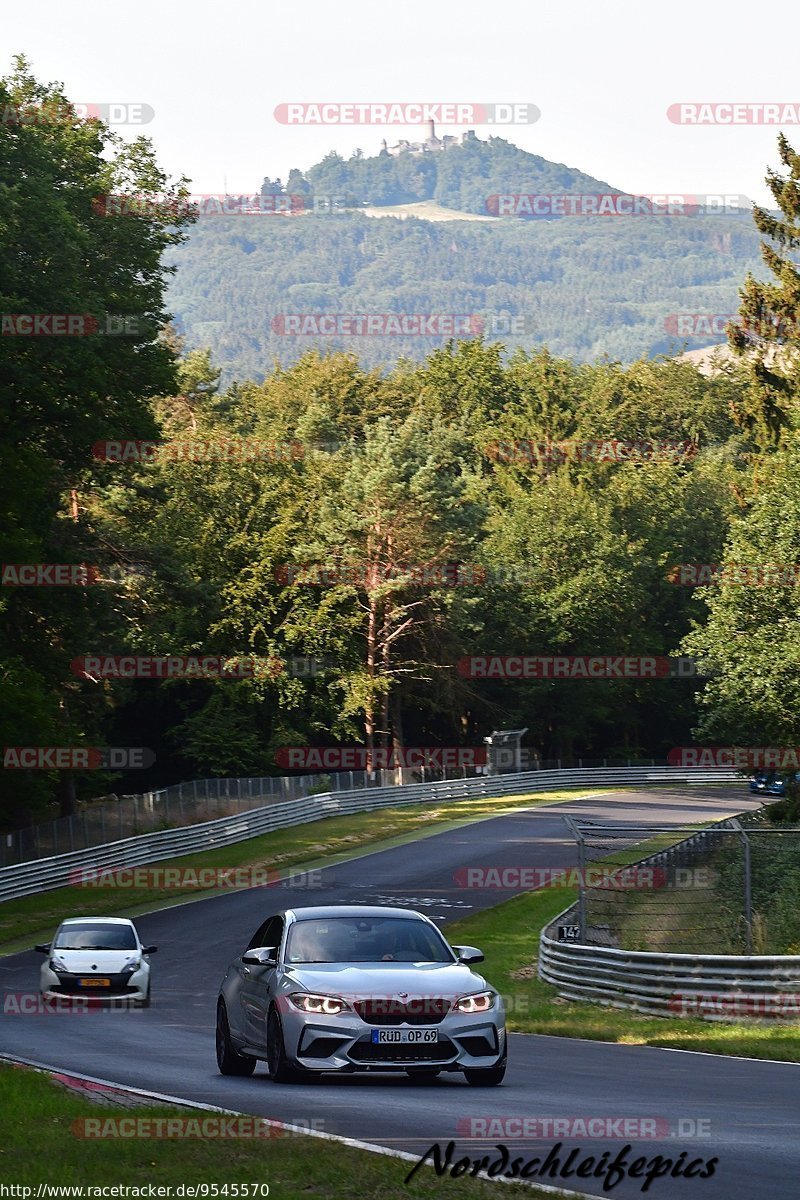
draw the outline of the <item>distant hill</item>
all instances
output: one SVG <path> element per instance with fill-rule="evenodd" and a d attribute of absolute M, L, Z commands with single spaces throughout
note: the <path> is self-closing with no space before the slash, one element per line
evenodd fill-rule
<path fill-rule="evenodd" d="M 350 204 L 393 205 L 431 199 L 445 207 L 476 214 L 487 214 L 487 199 L 498 194 L 541 193 L 600 193 L 621 190 L 577 170 L 520 149 L 499 136 L 486 140 L 473 137 L 438 152 L 390 154 L 386 149 L 376 156 L 355 155 L 346 160 L 333 151 L 304 174 L 296 170 L 291 173 L 285 187 L 286 193 L 345 196 Z M 266 186 L 271 189 L 275 182 L 265 179 Z"/>
<path fill-rule="evenodd" d="M 190 345 L 210 346 L 227 382 L 234 378 L 261 378 L 276 360 L 286 366 L 311 348 L 352 350 L 366 367 L 388 364 L 403 356 L 418 361 L 444 342 L 446 336 L 351 336 L 341 330 L 329 336 L 311 319 L 304 333 L 296 333 L 299 315 L 452 314 L 474 318 L 469 327 L 511 348 L 548 346 L 556 354 L 586 362 L 605 355 L 623 361 L 660 353 L 678 353 L 708 344 L 710 321 L 689 322 L 697 336 L 678 337 L 680 314 L 730 314 L 738 309 L 738 290 L 747 271 L 763 275 L 757 233 L 749 216 L 565 216 L 554 221 L 486 217 L 486 196 L 498 193 L 609 193 L 610 185 L 492 138 L 454 146 L 435 154 L 384 154 L 371 158 L 328 156 L 304 174 L 294 170 L 287 181 L 265 180 L 264 189 L 292 194 L 347 196 L 357 208 L 320 214 L 209 216 L 199 219 L 186 244 L 173 253 L 177 269 L 167 301 Z M 379 168 L 386 187 L 378 190 L 371 172 Z"/>

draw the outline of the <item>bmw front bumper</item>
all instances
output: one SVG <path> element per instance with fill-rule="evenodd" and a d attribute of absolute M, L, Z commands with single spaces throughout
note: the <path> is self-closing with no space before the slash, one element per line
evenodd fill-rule
<path fill-rule="evenodd" d="M 379 1071 L 406 1070 L 413 1067 L 457 1071 L 494 1067 L 505 1054 L 506 1040 L 504 1021 L 499 1013 L 465 1014 L 450 1012 L 441 1021 L 425 1025 L 402 1023 L 389 1025 L 368 1023 L 355 1012 L 347 1011 L 335 1016 L 318 1017 L 294 1011 L 288 1005 L 280 1011 L 286 1054 L 303 1068 L 318 1071 Z M 392 1031 L 409 1031 L 418 1036 L 422 1030 L 436 1030 L 437 1041 L 380 1042 L 373 1036 L 384 1030 L 388 1033 Z"/>

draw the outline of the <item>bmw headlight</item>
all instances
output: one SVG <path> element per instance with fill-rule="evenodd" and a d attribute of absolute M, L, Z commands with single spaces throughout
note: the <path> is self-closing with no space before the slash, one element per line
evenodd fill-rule
<path fill-rule="evenodd" d="M 300 1012 L 321 1015 L 337 1015 L 350 1007 L 342 997 L 309 993 L 294 993 L 286 996 L 290 1003 Z"/>
<path fill-rule="evenodd" d="M 455 1002 L 454 1007 L 455 1011 L 471 1014 L 482 1013 L 486 1012 L 493 1008 L 495 1000 L 495 994 L 489 990 L 460 997 Z"/>
<path fill-rule="evenodd" d="M 49 964 L 51 970 L 58 973 L 70 973 L 70 969 L 60 956 L 56 955 L 52 955 Z"/>

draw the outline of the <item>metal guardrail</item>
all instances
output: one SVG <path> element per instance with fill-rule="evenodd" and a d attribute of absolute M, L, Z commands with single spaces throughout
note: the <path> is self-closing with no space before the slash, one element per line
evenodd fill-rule
<path fill-rule="evenodd" d="M 543 930 L 540 939 L 539 978 L 557 987 L 562 997 L 660 1016 L 699 1016 L 713 1021 L 745 1016 L 789 1016 L 800 1019 L 800 956 L 741 956 L 674 954 L 614 949 L 600 946 L 559 943 Z M 556 919 L 561 922 L 568 921 L 573 907 Z"/>
<path fill-rule="evenodd" d="M 271 804 L 234 815 L 178 829 L 154 832 L 79 851 L 0 868 L 0 902 L 68 885 L 78 872 L 88 869 L 124 869 L 233 844 L 278 829 L 315 821 L 323 818 L 409 804 L 495 796 L 534 794 L 561 788 L 660 783 L 700 784 L 742 781 L 736 772 L 728 769 L 705 770 L 663 767 L 635 767 L 627 768 L 593 768 L 540 771 L 383 788 L 370 788 L 322 794 Z"/>
<path fill-rule="evenodd" d="M 727 1020 L 757 1017 L 786 1017 L 800 1021 L 800 955 L 748 955 L 700 954 L 628 950 L 587 941 L 598 931 L 583 926 L 580 901 L 572 904 L 544 927 L 540 935 L 538 974 L 541 980 L 557 987 L 562 997 L 659 1016 L 694 1016 L 709 1020 Z M 667 863 L 675 856 L 681 861 L 687 850 L 706 841 L 709 833 L 722 828 L 741 829 L 737 820 L 726 820 L 641 860 L 637 865 Z M 556 939 L 558 925 L 581 925 L 582 942 L 561 942 Z"/>
<path fill-rule="evenodd" d="M 429 783 L 478 777 L 492 773 L 484 766 L 440 767 L 421 765 L 417 768 L 397 768 L 320 772 L 304 775 L 245 777 L 219 777 L 184 781 L 141 794 L 112 795 L 83 804 L 71 816 L 57 817 L 0 834 L 0 868 L 95 847 L 147 833 L 166 830 L 228 817 L 263 806 L 329 792 L 333 793 L 371 787 L 403 787 L 413 783 Z M 665 765 L 654 760 L 616 761 L 584 759 L 578 756 L 577 761 L 539 760 L 508 768 L 507 773 L 548 770 Z"/>
<path fill-rule="evenodd" d="M 389 786 L 395 783 L 395 772 L 379 772 L 371 779 L 364 770 L 324 774 L 234 778 L 228 777 L 186 781 L 149 792 L 117 796 L 92 801 L 70 816 L 53 819 L 0 834 L 0 868 L 25 862 L 104 845 L 108 842 L 227 817 L 262 806 L 330 791 L 349 790 L 370 786 Z"/>

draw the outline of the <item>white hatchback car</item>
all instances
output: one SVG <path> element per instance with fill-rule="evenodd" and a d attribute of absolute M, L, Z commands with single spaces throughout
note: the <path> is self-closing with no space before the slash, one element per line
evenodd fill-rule
<path fill-rule="evenodd" d="M 124 999 L 145 1007 L 150 1003 L 150 966 L 147 956 L 155 952 L 156 946 L 143 947 L 133 922 L 127 919 L 107 917 L 79 917 L 66 919 L 59 925 L 52 943 L 37 945 L 35 950 L 48 956 L 40 971 L 40 988 L 44 999 L 89 996 L 98 999 Z"/>

